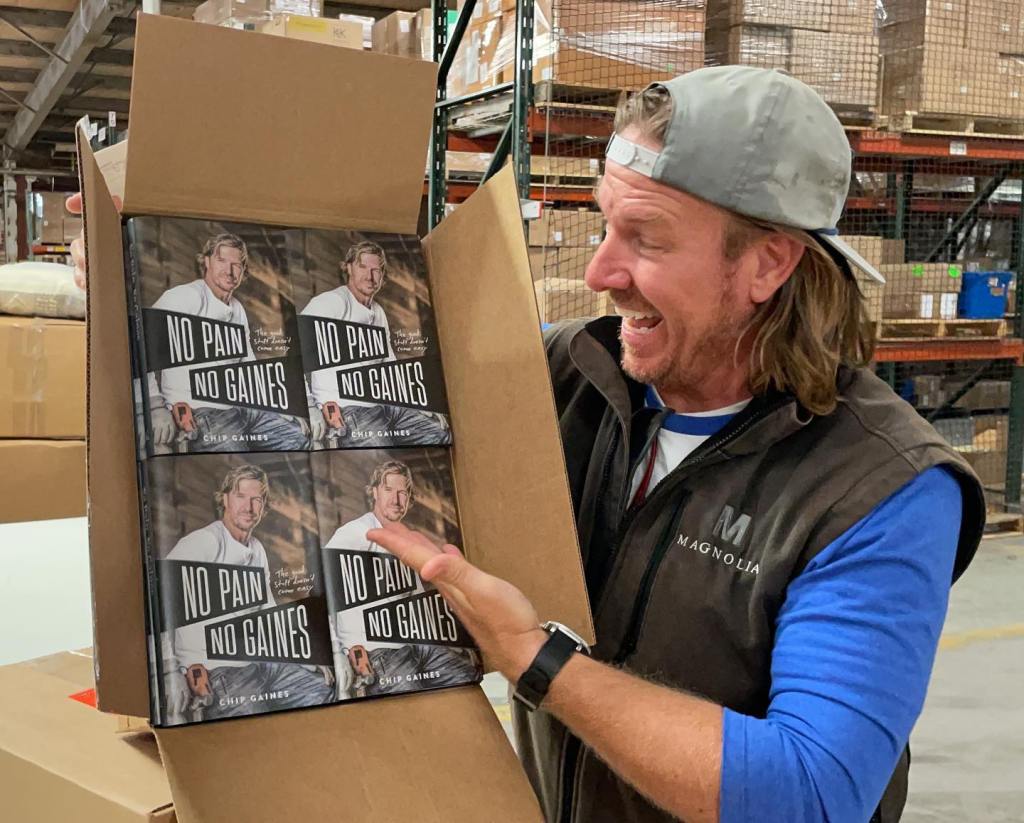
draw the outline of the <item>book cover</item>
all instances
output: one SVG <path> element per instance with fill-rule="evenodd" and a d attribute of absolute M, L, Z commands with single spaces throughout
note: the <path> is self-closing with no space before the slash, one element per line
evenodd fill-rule
<path fill-rule="evenodd" d="M 154 625 L 151 666 L 158 689 L 157 712 L 152 721 L 159 725 L 180 725 L 333 703 L 336 691 L 309 452 L 158 456 L 144 462 L 145 535 L 150 611 Z"/>
<path fill-rule="evenodd" d="M 439 592 L 380 546 L 365 538 L 370 528 L 391 528 L 398 524 L 417 530 L 439 545 L 460 542 L 449 451 L 442 448 L 413 448 L 409 449 L 322 451 L 311 455 L 328 605 L 331 617 L 332 641 L 340 701 L 477 683 L 482 677 L 481 660 L 473 642 Z"/>
<path fill-rule="evenodd" d="M 256 225 L 176 218 L 142 216 L 126 220 L 125 234 L 138 360 L 144 382 L 142 400 L 147 455 L 309 449 L 307 402 L 287 249 L 292 231 Z"/>
<path fill-rule="evenodd" d="M 416 236 L 305 229 L 293 254 L 297 259 L 292 269 L 306 274 L 293 282 L 307 383 L 314 449 L 427 446 L 450 444 L 451 434 L 440 352 L 425 265 L 419 240 Z"/>

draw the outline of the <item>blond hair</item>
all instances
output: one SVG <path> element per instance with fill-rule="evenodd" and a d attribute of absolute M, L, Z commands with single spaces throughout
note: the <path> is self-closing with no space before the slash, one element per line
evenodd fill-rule
<path fill-rule="evenodd" d="M 373 490 L 383 484 L 387 476 L 394 474 L 400 475 L 407 480 L 410 505 L 414 495 L 414 485 L 411 470 L 404 462 L 397 460 L 389 460 L 376 465 L 368 483 L 364 489 L 368 505 L 372 508 L 373 504 Z"/>
<path fill-rule="evenodd" d="M 727 211 L 729 219 L 723 240 L 723 257 L 732 262 L 758 240 L 774 231 L 798 240 L 806 250 L 789 278 L 770 299 L 759 306 L 736 346 L 752 335 L 748 380 L 755 394 L 774 389 L 791 392 L 805 409 L 819 415 L 831 413 L 837 402 L 836 375 L 840 365 L 859 367 L 870 361 L 874 346 L 874 328 L 869 322 L 864 299 L 856 280 L 841 267 L 809 233 L 784 225 L 760 221 Z M 667 89 L 654 87 L 620 100 L 614 123 L 616 133 L 635 126 L 643 138 L 663 144 L 673 109 Z"/>
<path fill-rule="evenodd" d="M 266 472 L 260 467 L 249 464 L 244 464 L 237 467 L 226 474 L 218 491 L 213 495 L 218 517 L 222 517 L 225 509 L 224 502 L 226 495 L 236 490 L 243 480 L 257 480 L 263 488 L 261 496 L 265 507 L 269 500 L 269 484 Z"/>
<path fill-rule="evenodd" d="M 202 250 L 195 256 L 195 262 L 198 279 L 205 277 L 204 259 L 208 259 L 215 255 L 221 246 L 225 246 L 236 249 L 240 252 L 242 269 L 242 279 L 248 276 L 248 257 L 246 243 L 236 235 L 229 233 L 224 233 L 208 238 Z"/>

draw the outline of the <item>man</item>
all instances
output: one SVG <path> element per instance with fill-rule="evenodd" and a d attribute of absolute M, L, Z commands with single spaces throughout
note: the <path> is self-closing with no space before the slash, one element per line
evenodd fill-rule
<path fill-rule="evenodd" d="M 516 687 L 514 714 L 519 752 L 549 821 L 616 823 L 620 821 L 896 821 L 906 799 L 909 733 L 921 709 L 951 584 L 971 561 L 984 524 L 982 488 L 968 466 L 912 409 L 862 365 L 871 358 L 863 302 L 849 264 L 881 277 L 834 235 L 850 182 L 851 154 L 842 126 L 813 90 L 782 72 L 731 66 L 699 70 L 646 90 L 621 107 L 597 196 L 608 230 L 585 276 L 591 289 L 609 292 L 621 316 L 555 326 L 547 335 L 547 348 L 598 643 L 591 659 L 573 636 L 543 619 L 520 591 L 468 564 L 451 545 L 439 550 L 419 535 L 378 528 L 367 534 L 439 587 L 486 655 Z"/>
<path fill-rule="evenodd" d="M 218 617 L 174 629 L 163 633 L 163 648 L 166 722 L 170 724 L 198 720 L 209 720 L 329 703 L 333 696 L 334 677 L 330 668 L 291 663 L 234 661 L 209 659 L 204 628 L 226 618 Z M 267 598 L 262 607 L 276 606 L 272 591 L 266 550 L 254 532 L 264 517 L 268 503 L 269 485 L 266 473 L 256 465 L 240 465 L 226 474 L 213 498 L 219 519 L 182 537 L 168 554 L 166 560 L 225 564 L 263 569 Z M 189 683 L 208 685 L 212 694 L 206 695 Z M 258 607 L 232 613 L 234 615 L 258 611 Z"/>
<path fill-rule="evenodd" d="M 301 450 L 309 447 L 305 421 L 298 418 L 260 409 L 231 406 L 193 398 L 188 365 L 150 373 L 148 379 L 153 445 L 158 448 L 167 448 L 176 442 L 187 443 L 189 452 L 229 452 L 253 448 L 264 450 Z M 209 238 L 196 258 L 197 280 L 170 288 L 159 297 L 151 308 L 188 314 L 243 326 L 246 341 L 250 340 L 248 320 L 244 307 L 234 295 L 249 271 L 246 244 L 236 235 L 225 233 Z M 255 359 L 250 344 L 249 353 L 245 358 L 229 358 L 215 363 L 237 363 Z"/>
<path fill-rule="evenodd" d="M 367 640 L 363 615 L 367 607 L 356 607 L 337 612 L 335 624 L 335 654 L 339 699 L 351 698 L 357 690 L 360 696 L 391 694 L 475 682 L 480 675 L 474 651 L 427 644 L 387 643 Z M 398 460 L 388 460 L 376 465 L 365 490 L 370 511 L 340 526 L 324 546 L 330 549 L 345 549 L 377 554 L 387 554 L 380 546 L 365 537 L 370 529 L 390 529 L 400 524 L 408 513 L 414 498 L 413 478 L 409 466 Z M 414 590 L 371 604 L 374 609 L 387 602 L 395 602 L 426 591 L 417 577 Z"/>
<path fill-rule="evenodd" d="M 320 443 L 329 435 L 333 446 L 369 448 L 402 445 L 443 445 L 451 442 L 450 431 L 443 416 L 412 409 L 340 398 L 337 374 L 340 368 L 327 368 L 312 372 L 310 379 L 310 419 L 314 443 Z M 395 360 L 388 319 L 381 305 L 374 299 L 384 284 L 387 272 L 387 259 L 382 247 L 373 241 L 362 241 L 349 248 L 340 266 L 344 281 L 341 286 L 314 296 L 300 314 L 371 325 L 383 329 L 388 353 L 384 358 L 362 362 L 361 366 Z"/>
<path fill-rule="evenodd" d="M 366 537 L 395 553 L 443 592 L 488 659 L 540 709 L 514 708 L 519 750 L 549 821 L 664 821 L 895 821 L 905 803 L 908 735 L 921 708 L 952 580 L 965 570 L 977 546 L 985 517 L 980 486 L 968 467 L 911 408 L 858 364 L 870 359 L 870 341 L 862 336 L 863 303 L 847 264 L 871 268 L 832 237 L 850 181 L 850 150 L 840 123 L 812 89 L 781 73 L 740 66 L 698 70 L 636 95 L 620 112 L 598 198 L 609 229 L 586 273 L 588 286 L 611 294 L 621 317 L 557 326 L 547 335 L 548 354 L 597 635 L 594 656 L 551 654 L 560 667 L 537 668 L 538 651 L 565 635 L 538 630 L 539 614 L 516 588 L 473 567 L 451 545 L 439 549 L 401 528 L 373 530 Z"/>

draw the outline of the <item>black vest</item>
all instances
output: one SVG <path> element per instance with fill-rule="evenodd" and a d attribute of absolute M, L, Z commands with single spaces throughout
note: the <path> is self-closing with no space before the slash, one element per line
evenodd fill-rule
<path fill-rule="evenodd" d="M 595 657 L 757 718 L 767 713 L 775 621 L 789 584 L 815 555 L 922 471 L 939 464 L 948 467 L 960 482 L 964 507 L 954 579 L 968 566 L 983 532 L 985 507 L 981 486 L 966 462 L 905 402 L 867 370 L 839 370 L 839 404 L 829 416 L 810 415 L 787 393 L 771 393 L 754 399 L 747 408 L 654 488 L 642 505 L 628 512 L 626 497 L 633 467 L 660 425 L 660 414 L 642 408 L 643 387 L 628 379 L 618 366 L 617 318 L 559 326 L 548 333 L 547 346 L 569 477 L 597 635 Z M 672 820 L 627 785 L 553 718 L 543 712 L 527 713 L 515 704 L 513 714 L 519 752 L 550 823 L 619 823 Z M 899 819 L 906 797 L 908 755 L 905 751 L 874 819 L 889 823 Z"/>

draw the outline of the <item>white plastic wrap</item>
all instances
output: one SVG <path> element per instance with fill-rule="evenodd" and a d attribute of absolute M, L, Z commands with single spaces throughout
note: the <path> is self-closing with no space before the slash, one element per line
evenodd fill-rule
<path fill-rule="evenodd" d="M 86 302 L 85 292 L 74 284 L 74 267 L 65 265 L 41 262 L 20 262 L 0 266 L 0 314 L 61 318 L 84 319 Z"/>

